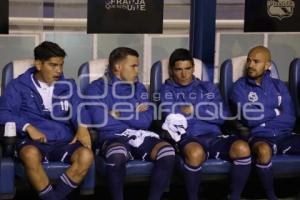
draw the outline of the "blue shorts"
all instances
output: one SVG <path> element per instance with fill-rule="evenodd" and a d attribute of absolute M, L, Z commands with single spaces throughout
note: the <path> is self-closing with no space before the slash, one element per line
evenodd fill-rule
<path fill-rule="evenodd" d="M 300 155 L 300 135 L 296 134 L 287 134 L 289 135 L 285 135 L 276 137 L 250 137 L 249 142 L 251 148 L 252 148 L 254 144 L 260 141 L 266 142 L 271 147 L 273 154 L 274 155 L 281 154 Z"/>
<path fill-rule="evenodd" d="M 238 140 L 245 140 L 240 137 L 236 135 L 208 135 L 190 136 L 186 136 L 181 139 L 179 143 L 180 152 L 183 152 L 184 146 L 191 142 L 195 142 L 200 144 L 203 148 L 206 154 L 207 159 L 210 158 L 220 159 L 229 161 L 231 160 L 229 156 L 229 151 L 233 143 Z"/>
<path fill-rule="evenodd" d="M 151 161 L 151 159 L 150 154 L 155 145 L 156 145 L 161 142 L 163 142 L 163 140 L 153 137 L 147 137 L 145 138 L 143 143 L 137 148 L 133 147 L 128 143 L 128 138 L 126 137 L 120 136 L 114 138 L 108 139 L 102 142 L 99 146 L 100 153 L 105 159 L 105 155 L 107 151 L 112 144 L 117 143 L 122 144 L 127 150 L 129 154 L 129 159 L 133 160 L 134 159 Z"/>
<path fill-rule="evenodd" d="M 82 147 L 81 143 L 77 142 L 73 144 L 69 144 L 68 142 L 61 142 L 43 143 L 26 138 L 24 139 L 18 140 L 16 144 L 17 156 L 22 148 L 28 145 L 32 145 L 39 149 L 40 152 L 42 156 L 42 162 L 46 163 L 52 161 L 56 161 L 71 164 L 71 157 L 74 152 L 79 148 Z"/>

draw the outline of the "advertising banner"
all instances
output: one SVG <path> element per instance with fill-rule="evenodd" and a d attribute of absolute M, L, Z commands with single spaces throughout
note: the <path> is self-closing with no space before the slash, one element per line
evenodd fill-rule
<path fill-rule="evenodd" d="M 87 32 L 90 33 L 162 33 L 163 27 L 163 0 L 88 0 L 88 13 Z"/>
<path fill-rule="evenodd" d="M 0 0 L 0 34 L 8 34 L 9 25 L 7 24 L 9 24 L 8 7 L 8 0 Z"/>
<path fill-rule="evenodd" d="M 244 31 L 247 32 L 300 32 L 300 1 L 294 0 L 245 0 L 245 16 Z"/>

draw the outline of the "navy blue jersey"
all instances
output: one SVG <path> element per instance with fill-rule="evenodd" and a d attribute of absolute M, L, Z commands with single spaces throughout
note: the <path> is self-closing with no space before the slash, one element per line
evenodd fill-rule
<path fill-rule="evenodd" d="M 66 79 L 62 76 L 60 79 L 60 83 L 54 85 L 54 88 L 52 102 L 52 112 L 46 109 L 43 103 L 43 101 L 33 82 L 32 76 L 36 71 L 35 67 L 31 67 L 26 72 L 10 82 L 6 88 L 0 102 L 0 123 L 4 124 L 12 121 L 16 123 L 17 130 L 18 134 L 21 138 L 26 137 L 30 137 L 21 129 L 28 123 L 29 123 L 41 131 L 46 137 L 48 142 L 57 141 L 70 141 L 73 137 L 79 123 L 88 124 L 89 122 L 89 117 L 84 107 L 83 106 L 80 112 L 78 110 L 80 103 L 82 103 L 81 99 L 78 97 L 76 85 L 74 80 Z"/>
<path fill-rule="evenodd" d="M 287 88 L 282 80 L 271 78 L 268 70 L 263 77 L 261 85 L 257 85 L 254 79 L 246 77 L 241 78 L 234 84 L 232 92 L 230 96 L 230 102 L 237 110 L 240 109 L 242 114 L 241 122 L 251 129 L 251 136 L 272 137 L 288 134 L 290 134 L 293 129 L 295 121 L 295 116 L 294 105 Z"/>
<path fill-rule="evenodd" d="M 149 96 L 143 84 L 138 81 L 137 80 L 134 84 L 130 84 L 120 80 L 115 76 L 107 78 L 102 78 L 92 82 L 89 86 L 86 93 L 89 97 L 85 100 L 90 104 L 87 107 L 91 117 L 92 124 L 96 126 L 101 136 L 100 139 L 102 140 L 117 137 L 117 135 L 129 128 L 137 130 L 142 129 L 147 129 L 150 125 L 153 119 L 153 107 L 149 106 L 148 110 L 141 112 L 136 111 L 137 106 L 144 103 L 147 104 L 149 103 Z M 112 110 L 116 110 L 119 111 L 120 115 L 118 119 L 112 117 L 109 112 Z"/>
<path fill-rule="evenodd" d="M 160 106 L 164 117 L 171 113 L 178 113 L 182 114 L 186 117 L 188 122 L 187 133 L 189 135 L 195 136 L 199 135 L 212 134 L 217 135 L 221 134 L 220 126 L 224 123 L 224 119 L 229 116 L 229 112 L 223 101 L 218 89 L 212 82 L 202 81 L 194 77 L 191 83 L 187 86 L 183 86 L 176 84 L 173 80 L 169 79 L 165 81 L 161 88 L 160 93 L 161 99 Z M 194 113 L 190 115 L 181 112 L 180 108 L 185 105 L 192 105 L 194 109 Z"/>

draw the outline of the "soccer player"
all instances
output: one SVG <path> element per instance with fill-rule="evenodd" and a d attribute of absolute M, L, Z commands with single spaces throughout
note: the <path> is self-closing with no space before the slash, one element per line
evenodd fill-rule
<path fill-rule="evenodd" d="M 198 193 L 201 180 L 201 171 L 203 163 L 208 157 L 227 160 L 233 163 L 230 175 L 231 184 L 230 188 L 231 190 L 230 199 L 239 199 L 249 175 L 251 164 L 250 150 L 247 142 L 241 139 L 236 135 L 232 135 L 228 136 L 222 135 L 221 128 L 224 122 L 224 118 L 230 116 L 217 88 L 213 83 L 202 81 L 197 78 L 193 75 L 195 68 L 193 59 L 189 51 L 185 49 L 176 49 L 171 55 L 169 59 L 169 68 L 170 78 L 165 81 L 161 88 L 161 102 L 162 113 L 166 120 L 162 128 L 167 130 L 175 140 L 176 145 L 178 145 L 180 153 L 184 161 L 184 168 L 183 172 L 187 194 L 189 200 L 194 200 L 198 199 Z M 187 126 L 178 126 L 182 118 L 187 119 Z M 172 136 L 174 132 L 178 134 L 182 134 L 180 138 Z"/>
<path fill-rule="evenodd" d="M 77 94 L 76 84 L 74 80 L 64 78 L 63 71 L 64 60 L 66 53 L 61 47 L 54 43 L 46 41 L 38 45 L 34 50 L 34 66 L 30 68 L 16 79 L 11 81 L 6 88 L 0 103 L 0 123 L 4 125 L 7 122 L 15 122 L 17 130 L 18 139 L 16 143 L 16 147 L 19 159 L 23 162 L 27 176 L 30 182 L 37 191 L 41 199 L 54 200 L 64 199 L 73 189 L 77 187 L 84 177 L 93 161 L 93 154 L 91 150 L 91 142 L 88 130 L 85 125 L 89 120 L 87 112 L 83 108 L 81 113 L 76 112 L 81 101 Z M 42 162 L 58 161 L 71 164 L 70 166 L 60 177 L 55 187 L 51 185 L 43 167 Z"/>
<path fill-rule="evenodd" d="M 130 48 L 120 47 L 115 49 L 110 53 L 108 71 L 104 77 L 92 82 L 87 91 L 89 106 L 87 106 L 92 120 L 92 124 L 97 126 L 99 134 L 98 148 L 101 150 L 101 154 L 106 162 L 106 171 L 107 181 L 111 196 L 113 200 L 123 200 L 123 184 L 125 176 L 125 169 L 126 162 L 130 159 L 140 159 L 154 162 L 154 167 L 151 177 L 151 185 L 148 200 L 159 200 L 169 183 L 174 163 L 175 152 L 172 146 L 168 143 L 160 139 L 157 134 L 147 131 L 153 119 L 153 107 L 149 103 L 147 92 L 143 84 L 138 81 L 139 56 L 137 52 Z"/>
<path fill-rule="evenodd" d="M 292 134 L 295 122 L 295 114 L 292 100 L 287 88 L 281 80 L 272 78 L 270 75 L 271 59 L 271 53 L 266 47 L 260 46 L 256 46 L 249 51 L 246 66 L 246 76 L 241 78 L 235 82 L 230 99 L 232 106 L 236 108 L 240 106 L 244 114 L 241 121 L 243 125 L 250 129 L 249 142 L 252 151 L 255 155 L 256 169 L 265 191 L 268 197 L 268 199 L 273 200 L 277 199 L 274 191 L 272 169 L 272 156 L 278 154 L 300 154 L 300 136 Z M 251 110 L 251 112 L 247 112 L 246 109 Z"/>

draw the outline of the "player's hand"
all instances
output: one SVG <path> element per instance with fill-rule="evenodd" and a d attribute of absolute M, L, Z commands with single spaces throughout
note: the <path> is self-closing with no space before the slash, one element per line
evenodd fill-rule
<path fill-rule="evenodd" d="M 120 112 L 116 110 L 111 110 L 109 113 L 113 118 L 118 119 L 120 116 Z"/>
<path fill-rule="evenodd" d="M 76 142 L 77 141 L 78 141 L 85 147 L 91 149 L 91 140 L 90 135 L 88 129 L 84 126 L 80 125 L 78 128 L 78 129 L 75 136 L 71 142 L 68 144 L 72 144 Z"/>
<path fill-rule="evenodd" d="M 34 126 L 30 125 L 29 125 L 26 127 L 26 131 L 32 140 L 38 141 L 42 143 L 47 143 L 47 139 L 45 135 L 36 128 Z"/>
<path fill-rule="evenodd" d="M 181 112 L 185 113 L 185 114 L 189 115 L 193 114 L 194 110 L 194 109 L 193 105 L 185 105 L 180 107 Z"/>
<path fill-rule="evenodd" d="M 148 110 L 149 106 L 147 104 L 143 103 L 141 104 L 139 104 L 136 109 L 136 112 L 144 112 Z"/>

